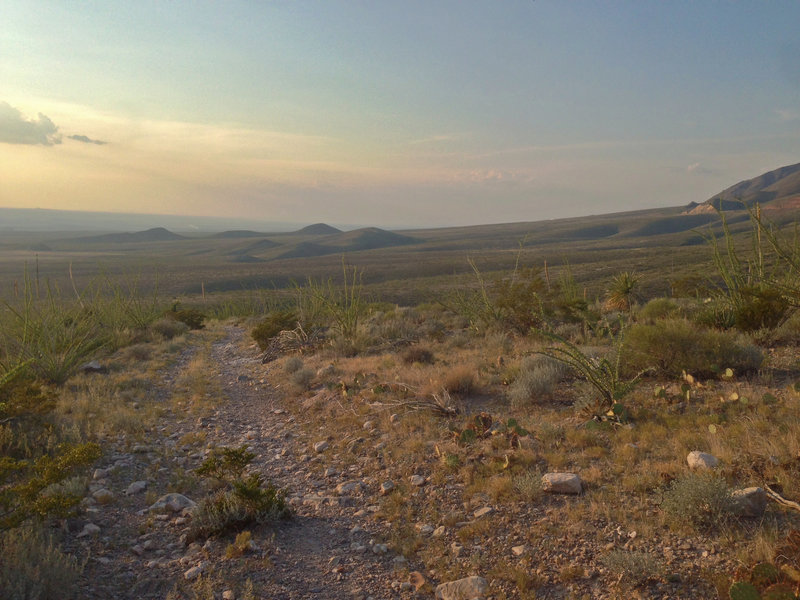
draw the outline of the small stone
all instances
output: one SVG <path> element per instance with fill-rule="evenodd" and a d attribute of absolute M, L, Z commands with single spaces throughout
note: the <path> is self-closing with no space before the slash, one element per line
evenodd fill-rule
<path fill-rule="evenodd" d="M 104 479 L 109 473 L 109 469 L 95 469 L 93 473 L 93 479 L 95 480 Z"/>
<path fill-rule="evenodd" d="M 760 487 L 750 487 L 748 488 L 734 490 L 731 495 L 733 513 L 740 517 L 751 518 L 758 518 L 762 517 L 766 509 L 767 501 L 767 495 L 764 489 Z"/>
<path fill-rule="evenodd" d="M 694 470 L 708 470 L 716 468 L 719 464 L 719 460 L 711 454 L 698 451 L 693 451 L 688 454 L 686 461 L 687 460 L 688 467 Z"/>
<path fill-rule="evenodd" d="M 484 597 L 488 589 L 488 584 L 485 578 L 476 576 L 473 576 L 450 582 L 440 584 L 436 589 L 435 596 L 436 600 L 476 600 Z"/>
<path fill-rule="evenodd" d="M 395 423 L 399 421 L 399 415 L 395 413 L 391 415 L 390 416 L 390 423 Z"/>
<path fill-rule="evenodd" d="M 433 534 L 432 532 L 432 537 L 437 538 L 441 537 L 446 533 L 446 529 L 443 525 L 434 529 Z"/>
<path fill-rule="evenodd" d="M 391 481 L 386 481 L 382 483 L 380 487 L 380 491 L 381 495 L 386 495 L 388 494 L 395 489 L 395 484 Z"/>
<path fill-rule="evenodd" d="M 363 429 L 368 431 L 372 431 L 375 427 L 374 422 L 370 420 L 367 420 L 363 425 Z"/>
<path fill-rule="evenodd" d="M 236 596 L 235 595 L 235 591 L 229 589 L 222 592 L 222 599 L 225 600 L 235 600 Z"/>
<path fill-rule="evenodd" d="M 542 483 L 544 491 L 551 493 L 570 494 L 580 494 L 582 490 L 582 481 L 578 475 L 571 473 L 547 473 L 542 476 Z"/>
<path fill-rule="evenodd" d="M 79 538 L 86 537 L 96 535 L 100 532 L 100 527 L 92 523 L 87 523 L 83 528 L 81 532 L 76 536 Z"/>
<path fill-rule="evenodd" d="M 525 545 L 519 545 L 517 546 L 513 546 L 511 549 L 513 555 L 517 557 L 523 556 L 526 552 L 527 549 Z"/>
<path fill-rule="evenodd" d="M 490 506 L 486 506 L 476 510 L 473 514 L 476 519 L 486 516 L 493 513 L 494 509 Z"/>
<path fill-rule="evenodd" d="M 184 578 L 187 580 L 193 580 L 198 578 L 202 573 L 202 569 L 198 566 L 196 566 L 191 568 L 184 572 Z"/>
<path fill-rule="evenodd" d="M 457 542 L 453 542 L 450 546 L 451 553 L 452 553 L 454 557 L 458 557 L 461 553 L 463 550 L 463 546 Z"/>
<path fill-rule="evenodd" d="M 95 360 L 94 360 L 80 366 L 79 371 L 86 373 L 96 373 L 103 374 L 108 373 L 108 369 Z"/>
<path fill-rule="evenodd" d="M 139 557 L 143 556 L 144 552 L 144 548 L 140 545 L 136 545 L 132 546 L 131 549 L 132 553 Z"/>
<path fill-rule="evenodd" d="M 337 485 L 336 490 L 337 494 L 342 495 L 350 494 L 358 490 L 360 486 L 360 482 L 345 482 Z"/>
<path fill-rule="evenodd" d="M 324 475 L 326 478 L 330 478 L 334 477 L 338 474 L 338 470 L 334 467 L 329 467 L 325 470 Z"/>
<path fill-rule="evenodd" d="M 409 480 L 411 484 L 416 487 L 420 487 L 425 485 L 426 481 L 425 477 L 420 475 L 416 474 L 411 476 Z"/>
<path fill-rule="evenodd" d="M 434 531 L 434 527 L 428 524 L 423 524 L 425 525 L 420 525 L 418 528 L 420 534 L 425 535 L 427 536 L 432 534 Z"/>
<path fill-rule="evenodd" d="M 313 446 L 313 448 L 315 452 L 320 453 L 324 452 L 329 447 L 329 443 L 324 440 L 316 442 Z"/>
<path fill-rule="evenodd" d="M 196 507 L 196 503 L 182 494 L 175 493 L 171 493 L 163 496 L 156 501 L 148 510 L 151 512 L 157 512 L 164 513 L 168 512 L 179 513 L 187 509 L 192 510 Z"/>
<path fill-rule="evenodd" d="M 415 590 L 419 591 L 426 583 L 426 579 L 422 573 L 418 571 L 413 571 L 409 573 L 409 582 L 414 586 Z"/>
<path fill-rule="evenodd" d="M 255 440 L 258 435 L 256 431 L 250 430 L 251 431 L 246 432 L 244 436 L 246 440 Z"/>
<path fill-rule="evenodd" d="M 126 495 L 133 495 L 141 493 L 145 491 L 148 486 L 148 481 L 141 480 L 131 483 L 126 490 Z"/>

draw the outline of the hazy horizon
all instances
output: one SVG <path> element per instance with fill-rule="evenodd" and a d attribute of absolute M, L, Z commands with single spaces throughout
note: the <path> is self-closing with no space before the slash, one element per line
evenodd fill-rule
<path fill-rule="evenodd" d="M 375 225 L 393 229 L 531 221 L 682 205 L 703 200 L 740 181 L 800 160 L 800 47 L 795 30 L 800 3 L 673 3 L 512 1 L 500 3 L 442 1 L 435 3 L 304 2 L 230 3 L 90 2 L 77 6 L 62 0 L 28 2 L 8 0 L 0 27 L 0 207 L 210 217 L 238 222 Z"/>

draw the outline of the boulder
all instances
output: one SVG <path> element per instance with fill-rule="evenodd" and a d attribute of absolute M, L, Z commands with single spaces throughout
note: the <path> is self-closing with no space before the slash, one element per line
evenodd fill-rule
<path fill-rule="evenodd" d="M 438 600 L 478 600 L 484 598 L 488 589 L 488 584 L 485 578 L 477 576 L 471 576 L 459 580 L 443 583 L 436 587 L 435 598 Z"/>
<path fill-rule="evenodd" d="M 151 512 L 168 513 L 166 512 L 179 513 L 186 509 L 192 510 L 196 507 L 196 503 L 182 494 L 175 493 L 171 493 L 163 496 L 157 500 L 154 504 L 150 506 L 149 511 Z"/>
<path fill-rule="evenodd" d="M 719 460 L 711 454 L 699 451 L 692 451 L 687 456 L 687 463 L 690 469 L 695 470 L 710 470 L 716 468 L 719 464 Z"/>
<path fill-rule="evenodd" d="M 767 501 L 767 495 L 764 489 L 760 487 L 750 487 L 748 488 L 734 490 L 731 495 L 732 505 L 731 509 L 734 514 L 740 517 L 751 518 L 758 518 L 762 517 L 766 509 Z"/>
<path fill-rule="evenodd" d="M 545 492 L 564 494 L 580 494 L 582 491 L 582 482 L 580 478 L 577 474 L 569 473 L 547 473 L 542 476 L 542 487 Z"/>

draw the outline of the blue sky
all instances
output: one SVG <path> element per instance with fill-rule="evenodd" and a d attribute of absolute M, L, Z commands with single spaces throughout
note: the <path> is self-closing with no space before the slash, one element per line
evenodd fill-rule
<path fill-rule="evenodd" d="M 338 2 L 39 2 L 5 0 L 0 33 L 0 206 L 209 215 L 267 220 L 410 226 L 449 225 L 533 220 L 674 205 L 703 200 L 730 184 L 800 160 L 800 2 L 562 2 L 536 1 Z"/>

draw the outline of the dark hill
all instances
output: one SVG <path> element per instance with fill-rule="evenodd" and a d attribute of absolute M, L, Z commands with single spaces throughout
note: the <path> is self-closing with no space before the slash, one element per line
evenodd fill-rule
<path fill-rule="evenodd" d="M 705 212 L 715 209 L 724 210 L 733 210 L 742 209 L 742 205 L 752 206 L 756 203 L 766 204 L 796 196 L 800 193 L 800 163 L 792 165 L 785 166 L 751 179 L 742 181 L 724 190 L 700 205 L 688 208 L 692 213 Z"/>
<path fill-rule="evenodd" d="M 258 237 L 263 237 L 267 234 L 254 231 L 244 230 L 231 230 L 229 231 L 225 231 L 212 235 L 211 238 L 216 239 L 234 239 Z"/>
<path fill-rule="evenodd" d="M 414 238 L 400 234 L 372 227 L 348 232 L 329 240 L 330 244 L 342 247 L 349 251 L 366 250 L 411 244 L 417 242 Z"/>
<path fill-rule="evenodd" d="M 341 233 L 341 230 L 323 223 L 317 223 L 304 227 L 296 232 L 297 234 L 312 235 L 327 235 Z"/>
<path fill-rule="evenodd" d="M 76 238 L 69 241 L 75 241 L 85 243 L 125 243 L 156 242 L 173 241 L 187 239 L 183 236 L 174 233 L 162 227 L 158 227 L 139 232 L 129 233 L 118 233 L 106 234 L 81 238 Z"/>

